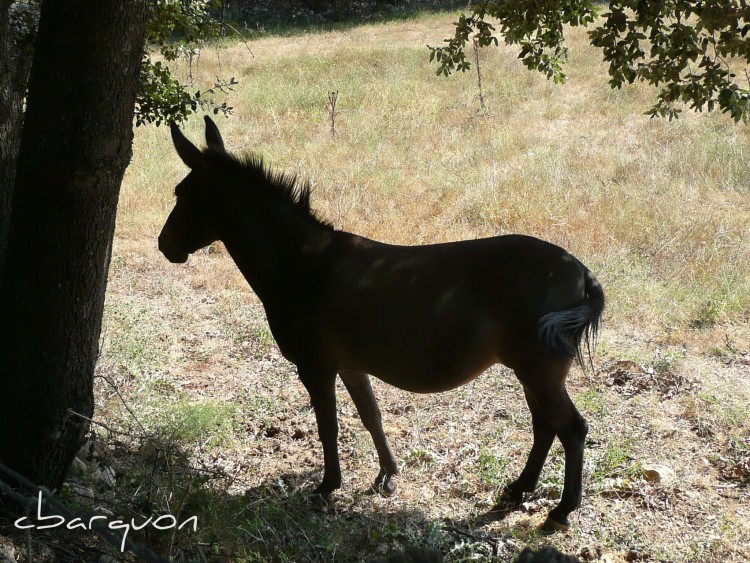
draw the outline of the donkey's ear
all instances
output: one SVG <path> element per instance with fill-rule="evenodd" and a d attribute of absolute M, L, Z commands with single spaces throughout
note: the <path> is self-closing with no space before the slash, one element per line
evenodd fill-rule
<path fill-rule="evenodd" d="M 170 122 L 170 127 L 172 139 L 176 150 L 183 162 L 191 169 L 199 168 L 203 162 L 203 157 L 200 150 L 185 137 L 175 122 Z"/>
<path fill-rule="evenodd" d="M 220 132 L 217 126 L 209 116 L 205 116 L 206 131 L 205 132 L 207 145 L 211 149 L 222 153 L 226 152 Z"/>

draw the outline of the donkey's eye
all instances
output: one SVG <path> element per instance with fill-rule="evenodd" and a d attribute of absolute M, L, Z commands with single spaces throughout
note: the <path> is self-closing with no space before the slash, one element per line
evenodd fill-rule
<path fill-rule="evenodd" d="M 180 201 L 186 202 L 192 199 L 194 195 L 191 191 L 187 189 L 183 186 L 182 187 L 178 186 L 175 190 L 175 197 Z"/>
<path fill-rule="evenodd" d="M 174 194 L 177 198 L 186 199 L 194 195 L 199 192 L 199 186 L 196 186 L 196 182 L 194 177 L 192 173 L 186 177 L 175 187 Z"/>

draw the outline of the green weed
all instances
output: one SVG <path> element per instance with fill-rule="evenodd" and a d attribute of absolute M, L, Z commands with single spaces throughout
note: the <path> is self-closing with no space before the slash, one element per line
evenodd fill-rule
<path fill-rule="evenodd" d="M 497 489 L 507 484 L 509 479 L 508 474 L 508 470 L 511 460 L 506 456 L 497 456 L 487 450 L 483 450 L 479 456 L 477 474 L 482 482 L 487 486 Z"/>
<path fill-rule="evenodd" d="M 604 452 L 592 451 L 590 455 L 593 462 L 593 470 L 590 476 L 594 482 L 600 482 L 607 478 L 622 476 L 625 472 L 633 458 L 632 448 L 632 444 L 628 439 L 622 438 L 617 438 L 607 442 Z"/>
<path fill-rule="evenodd" d="M 586 390 L 582 393 L 577 395 L 575 401 L 577 405 L 584 413 L 584 419 L 588 415 L 599 417 L 606 415 L 607 411 L 607 403 L 605 398 L 600 391 L 592 387 Z"/>
<path fill-rule="evenodd" d="M 430 465 L 436 461 L 435 454 L 424 449 L 414 449 L 408 453 L 405 457 L 404 463 L 410 467 L 422 467 Z"/>
<path fill-rule="evenodd" d="M 657 375 L 662 376 L 675 371 L 681 361 L 685 358 L 686 354 L 684 350 L 680 348 L 670 348 L 665 350 L 657 349 L 656 353 L 651 365 Z"/>
<path fill-rule="evenodd" d="M 239 431 L 239 409 L 235 404 L 214 400 L 207 400 L 196 402 L 184 398 L 176 402 L 163 404 L 153 411 L 150 424 L 175 439 L 187 444 L 197 444 L 211 448 L 227 444 L 235 438 Z"/>
<path fill-rule="evenodd" d="M 162 330 L 145 305 L 125 304 L 110 304 L 105 304 L 103 336 L 104 341 L 103 352 L 103 363 L 118 369 L 123 369 L 130 374 L 141 376 L 151 371 L 157 370 L 164 357 L 163 348 L 163 334 Z"/>

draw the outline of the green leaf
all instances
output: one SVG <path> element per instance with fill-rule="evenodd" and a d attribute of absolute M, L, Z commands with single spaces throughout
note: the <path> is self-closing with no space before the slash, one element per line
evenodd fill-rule
<path fill-rule="evenodd" d="M 455 69 L 467 69 L 465 53 L 467 43 L 475 38 L 480 46 L 497 45 L 500 36 L 506 44 L 519 46 L 518 58 L 529 68 L 541 72 L 558 84 L 568 80 L 561 68 L 568 58 L 564 44 L 564 26 L 597 24 L 588 34 L 591 44 L 601 50 L 604 60 L 608 62 L 609 83 L 614 89 L 637 80 L 658 86 L 657 101 L 647 114 L 653 117 L 677 118 L 682 110 L 673 104 L 682 102 L 699 111 L 713 111 L 717 105 L 736 120 L 749 121 L 750 99 L 742 87 L 748 73 L 729 72 L 730 65 L 750 64 L 750 12 L 743 2 L 728 2 L 716 0 L 671 0 L 667 2 L 645 2 L 641 0 L 611 0 L 608 11 L 598 19 L 598 9 L 589 0 L 489 0 L 474 5 L 472 16 L 461 15 L 455 24 L 454 37 L 445 40 L 446 46 L 438 50 L 431 49 L 430 61 L 438 64 L 438 73 L 447 76 Z M 497 20 L 498 34 L 486 18 Z"/>

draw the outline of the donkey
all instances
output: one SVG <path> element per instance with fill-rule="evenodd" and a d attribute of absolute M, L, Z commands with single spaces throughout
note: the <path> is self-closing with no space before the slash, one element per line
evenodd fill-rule
<path fill-rule="evenodd" d="M 237 157 L 227 153 L 217 125 L 205 117 L 207 149 L 201 151 L 172 123 L 171 133 L 176 152 L 191 171 L 175 188 L 176 203 L 158 238 L 159 249 L 171 263 L 185 263 L 190 254 L 220 239 L 264 306 L 269 326 L 283 356 L 295 364 L 314 408 L 324 459 L 324 475 L 315 492 L 325 496 L 341 486 L 335 387 L 337 373 L 342 380 L 375 444 L 380 468 L 373 487 L 387 495 L 394 492 L 399 468 L 385 435 L 368 374 L 409 392 L 428 393 L 447 391 L 469 382 L 498 361 L 512 369 L 523 387 L 533 424 L 533 446 L 520 476 L 506 487 L 496 510 L 521 502 L 523 494 L 534 490 L 555 435 L 561 440 L 565 454 L 564 489 L 559 503 L 549 514 L 543 526 L 548 531 L 568 528 L 568 515 L 581 504 L 584 442 L 588 427 L 566 392 L 565 379 L 574 359 L 584 366 L 584 343 L 591 363 L 591 343 L 595 341 L 604 305 L 604 290 L 588 268 L 562 248 L 530 236 L 513 235 L 422 246 L 402 246 L 386 244 L 337 230 L 317 217 L 310 207 L 310 185 L 271 171 L 257 156 Z"/>

